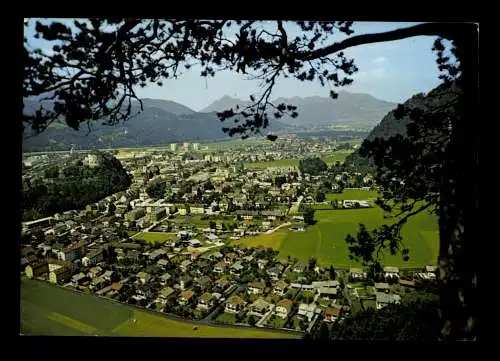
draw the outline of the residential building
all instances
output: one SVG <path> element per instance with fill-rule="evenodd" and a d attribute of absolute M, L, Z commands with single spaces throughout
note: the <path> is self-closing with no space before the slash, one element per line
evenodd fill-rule
<path fill-rule="evenodd" d="M 194 292 L 190 290 L 187 290 L 180 293 L 178 301 L 180 305 L 184 305 L 188 304 L 192 300 L 194 296 Z"/>
<path fill-rule="evenodd" d="M 227 264 L 223 262 L 220 262 L 215 265 L 213 272 L 221 274 L 222 273 L 226 270 L 227 266 Z"/>
<path fill-rule="evenodd" d="M 103 269 L 99 266 L 98 266 L 91 268 L 88 273 L 88 277 L 92 279 L 97 277 L 101 275 L 103 273 Z"/>
<path fill-rule="evenodd" d="M 175 291 L 173 288 L 168 287 L 164 287 L 159 291 L 158 296 L 161 301 L 165 301 L 176 292 Z"/>
<path fill-rule="evenodd" d="M 248 294 L 262 294 L 265 288 L 265 284 L 263 282 L 257 281 L 251 282 L 248 286 L 247 290 Z"/>
<path fill-rule="evenodd" d="M 283 296 L 286 292 L 288 288 L 289 284 L 282 280 L 280 280 L 274 285 L 273 289 L 273 293 L 278 295 Z"/>
<path fill-rule="evenodd" d="M 179 286 L 182 291 L 191 285 L 193 280 L 190 276 L 186 275 L 184 275 L 179 278 Z"/>
<path fill-rule="evenodd" d="M 302 318 L 307 319 L 308 322 L 311 322 L 315 314 L 319 314 L 322 310 L 313 303 L 309 304 L 302 303 L 300 304 L 299 305 L 298 312 L 298 316 Z"/>
<path fill-rule="evenodd" d="M 340 317 L 341 317 L 343 309 L 342 307 L 329 307 L 325 309 L 324 320 L 326 322 L 334 322 Z"/>
<path fill-rule="evenodd" d="M 275 312 L 276 310 L 276 316 L 283 319 L 287 318 L 291 311 L 293 306 L 293 302 L 289 299 L 285 299 L 280 301 L 276 304 Z"/>
<path fill-rule="evenodd" d="M 389 294 L 380 292 L 376 292 L 376 309 L 378 310 L 390 304 L 399 304 L 400 302 L 401 297 L 399 295 L 395 294 Z"/>
<path fill-rule="evenodd" d="M 266 313 L 270 311 L 272 307 L 272 304 L 268 302 L 261 298 L 259 298 L 250 306 L 249 315 L 254 315 L 259 317 L 263 317 Z"/>
<path fill-rule="evenodd" d="M 321 287 L 317 288 L 317 293 L 318 293 L 320 297 L 328 299 L 333 299 L 337 298 L 338 293 L 338 289 L 336 288 L 324 287 Z"/>
<path fill-rule="evenodd" d="M 71 278 L 72 274 L 72 269 L 68 266 L 64 266 L 55 269 L 49 273 L 49 281 L 52 283 L 57 284 L 61 284 L 67 281 Z"/>
<path fill-rule="evenodd" d="M 236 295 L 235 296 L 231 296 L 226 302 L 225 308 L 225 312 L 230 313 L 238 313 L 244 306 L 244 302 L 242 298 Z"/>
<path fill-rule="evenodd" d="M 140 271 L 142 272 L 137 273 L 136 277 L 143 285 L 151 280 L 151 275 L 149 273 Z"/>
<path fill-rule="evenodd" d="M 356 280 L 361 280 L 366 278 L 367 274 L 367 273 L 362 270 L 361 268 L 351 268 L 350 271 L 350 275 L 351 279 Z"/>
<path fill-rule="evenodd" d="M 205 293 L 199 298 L 197 308 L 207 310 L 213 307 L 215 302 L 214 298 L 212 294 L 207 292 L 208 293 Z"/>
<path fill-rule="evenodd" d="M 390 291 L 390 287 L 388 283 L 383 282 L 381 283 L 375 283 L 374 285 L 376 292 L 383 292 L 388 293 Z"/>
<path fill-rule="evenodd" d="M 394 277 L 399 277 L 399 268 L 397 267 L 384 267 L 384 270 L 383 268 L 385 278 Z"/>

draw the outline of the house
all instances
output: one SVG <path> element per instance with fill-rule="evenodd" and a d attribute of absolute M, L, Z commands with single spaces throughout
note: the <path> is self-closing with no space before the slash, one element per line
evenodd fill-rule
<path fill-rule="evenodd" d="M 114 271 L 109 270 L 105 272 L 104 273 L 102 276 L 106 281 L 111 282 L 115 281 L 117 277 L 116 272 Z"/>
<path fill-rule="evenodd" d="M 220 290 L 226 290 L 228 286 L 230 286 L 231 283 L 230 280 L 225 277 L 222 277 L 215 282 L 215 286 Z"/>
<path fill-rule="evenodd" d="M 181 305 L 185 305 L 192 301 L 194 296 L 194 292 L 190 290 L 186 290 L 186 291 L 181 292 L 178 299 L 178 303 Z"/>
<path fill-rule="evenodd" d="M 239 276 L 241 272 L 245 267 L 242 265 L 241 261 L 237 261 L 230 267 L 231 269 L 231 273 L 237 276 Z"/>
<path fill-rule="evenodd" d="M 437 268 L 436 266 L 429 265 L 425 267 L 426 272 L 431 273 L 432 273 L 436 272 Z"/>
<path fill-rule="evenodd" d="M 224 258 L 224 262 L 229 263 L 231 263 L 238 258 L 238 255 L 236 253 L 232 252 L 231 253 L 227 253 Z"/>
<path fill-rule="evenodd" d="M 397 267 L 384 267 L 384 270 L 383 268 L 385 278 L 394 277 L 399 277 L 399 268 Z"/>
<path fill-rule="evenodd" d="M 207 310 L 213 307 L 215 302 L 214 298 L 212 294 L 207 292 L 208 293 L 205 293 L 199 298 L 197 308 Z"/>
<path fill-rule="evenodd" d="M 159 278 L 160 284 L 164 286 L 165 284 L 166 286 L 167 282 L 171 277 L 171 275 L 167 273 L 162 274 Z"/>
<path fill-rule="evenodd" d="M 307 319 L 308 322 L 311 322 L 315 314 L 319 314 L 322 310 L 313 303 L 309 304 L 303 303 L 300 304 L 299 305 L 298 312 L 298 316 L 304 319 Z"/>
<path fill-rule="evenodd" d="M 404 287 L 413 288 L 415 288 L 415 283 L 414 281 L 404 280 L 398 280 L 398 283 Z"/>
<path fill-rule="evenodd" d="M 305 270 L 306 266 L 305 264 L 298 262 L 292 267 L 292 271 L 296 273 L 301 273 Z"/>
<path fill-rule="evenodd" d="M 103 269 L 99 266 L 98 266 L 91 268 L 88 273 L 88 277 L 92 279 L 97 277 L 101 275 L 103 273 Z"/>
<path fill-rule="evenodd" d="M 161 249 L 156 249 L 158 250 L 155 250 L 149 254 L 149 259 L 153 261 L 166 254 L 167 252 L 165 250 Z"/>
<path fill-rule="evenodd" d="M 161 289 L 158 294 L 159 299 L 163 301 L 167 300 L 168 298 L 174 294 L 175 290 L 173 288 L 167 287 L 165 287 Z"/>
<path fill-rule="evenodd" d="M 390 287 L 388 283 L 375 283 L 374 285 L 376 292 L 383 292 L 388 293 L 390 289 Z"/>
<path fill-rule="evenodd" d="M 188 268 L 192 263 L 190 260 L 185 260 L 182 262 L 181 263 L 179 267 L 182 272 L 186 272 Z"/>
<path fill-rule="evenodd" d="M 356 280 L 361 280 L 366 278 L 367 274 L 366 272 L 362 272 L 364 271 L 360 268 L 351 268 L 350 271 L 350 275 L 351 279 Z"/>
<path fill-rule="evenodd" d="M 244 304 L 244 302 L 242 298 L 236 295 L 235 296 L 231 296 L 227 301 L 225 307 L 225 312 L 230 313 L 237 313 L 243 308 Z"/>
<path fill-rule="evenodd" d="M 267 269 L 266 273 L 269 275 L 272 280 L 276 281 L 278 280 L 281 273 L 283 267 L 279 264 L 277 264 L 277 265 L 268 269 Z"/>
<path fill-rule="evenodd" d="M 123 286 L 123 283 L 117 282 L 116 282 L 111 285 L 111 289 L 116 292 L 119 292 Z"/>
<path fill-rule="evenodd" d="M 192 279 L 191 277 L 187 275 L 184 275 L 179 278 L 179 286 L 182 291 L 191 285 L 193 280 Z"/>
<path fill-rule="evenodd" d="M 265 267 L 268 263 L 268 260 L 264 259 L 260 259 L 257 261 L 258 267 L 261 270 L 265 269 Z"/>
<path fill-rule="evenodd" d="M 196 239 L 193 239 L 189 241 L 189 245 L 192 247 L 193 247 L 197 248 L 202 246 L 203 245 L 200 241 Z"/>
<path fill-rule="evenodd" d="M 250 307 L 249 314 L 250 315 L 254 315 L 259 317 L 263 317 L 267 312 L 271 310 L 272 306 L 272 304 L 268 302 L 261 298 L 260 298 L 253 302 Z"/>
<path fill-rule="evenodd" d="M 100 290 L 105 287 L 105 286 L 107 283 L 107 281 L 103 278 L 99 276 L 92 279 L 90 286 L 89 286 L 91 290 L 95 292 L 96 291 Z"/>
<path fill-rule="evenodd" d="M 340 284 L 338 281 L 334 280 L 330 280 L 328 281 L 320 281 L 312 282 L 312 284 L 313 288 L 317 289 L 322 288 L 339 288 Z"/>
<path fill-rule="evenodd" d="M 283 299 L 285 300 L 282 300 L 277 303 L 275 311 L 276 311 L 276 316 L 283 319 L 287 318 L 291 311 L 293 306 L 293 302 L 292 301 L 288 299 Z"/>
<path fill-rule="evenodd" d="M 194 283 L 198 286 L 203 290 L 206 290 L 212 283 L 212 282 L 211 278 L 205 275 L 195 279 Z"/>
<path fill-rule="evenodd" d="M 72 282 L 74 286 L 76 286 L 82 283 L 87 279 L 87 275 L 81 272 L 77 274 L 72 276 L 71 279 Z"/>
<path fill-rule="evenodd" d="M 164 269 L 169 265 L 169 261 L 166 259 L 161 259 L 159 260 L 158 260 L 156 264 Z"/>
<path fill-rule="evenodd" d="M 389 294 L 380 292 L 376 292 L 376 309 L 378 310 L 390 304 L 399 304 L 400 302 L 401 297 L 399 295 L 395 294 Z"/>
<path fill-rule="evenodd" d="M 215 265 L 213 272 L 221 274 L 222 273 L 226 270 L 227 266 L 227 264 L 223 262 L 220 262 Z"/>
<path fill-rule="evenodd" d="M 283 280 L 279 280 L 274 286 L 273 289 L 273 293 L 278 295 L 283 296 L 286 292 L 288 288 L 289 285 L 284 281 Z"/>
<path fill-rule="evenodd" d="M 342 307 L 329 307 L 325 309 L 324 320 L 326 322 L 334 322 L 340 317 L 341 317 L 343 309 Z"/>
<path fill-rule="evenodd" d="M 255 281 L 248 285 L 247 293 L 250 294 L 262 294 L 265 288 L 265 284 L 263 282 Z"/>
<path fill-rule="evenodd" d="M 338 289 L 336 288 L 324 287 L 321 287 L 317 288 L 317 293 L 318 293 L 320 297 L 327 299 L 333 299 L 337 298 L 338 293 Z"/>
<path fill-rule="evenodd" d="M 144 284 L 150 281 L 151 279 L 151 275 L 149 273 L 145 272 L 138 272 L 136 276 L 139 281 L 143 284 Z"/>

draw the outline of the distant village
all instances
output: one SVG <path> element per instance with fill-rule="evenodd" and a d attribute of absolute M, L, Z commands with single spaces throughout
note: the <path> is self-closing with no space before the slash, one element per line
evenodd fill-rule
<path fill-rule="evenodd" d="M 304 206 L 320 206 L 344 209 L 373 206 L 365 200 L 328 201 L 318 195 L 325 189 L 334 193 L 340 188 L 377 189 L 371 174 L 341 172 L 335 164 L 322 174 L 316 175 L 303 174 L 294 166 L 252 168 L 245 165 L 257 162 L 265 162 L 332 153 L 339 146 L 334 142 L 292 139 L 285 139 L 278 142 L 232 149 L 211 149 L 199 143 L 170 144 L 169 149 L 152 152 L 120 152 L 114 154 L 133 178 L 132 186 L 127 190 L 110 196 L 81 210 L 72 210 L 45 218 L 23 223 L 21 255 L 21 277 L 40 279 L 80 292 L 88 293 L 174 316 L 216 324 L 231 324 L 308 332 L 322 322 L 333 324 L 366 307 L 381 309 L 389 304 L 401 302 L 402 297 L 435 281 L 435 266 L 401 270 L 396 267 L 385 267 L 378 279 L 370 277 L 367 270 L 359 268 L 343 269 L 318 265 L 314 259 L 304 262 L 292 258 L 280 259 L 276 250 L 236 245 L 237 241 L 264 233 L 271 233 L 284 226 L 299 233 L 307 227 L 302 212 Z M 23 161 L 24 177 L 37 178 L 46 166 L 62 155 L 31 155 Z M 89 153 L 83 166 L 93 167 L 96 160 Z"/>

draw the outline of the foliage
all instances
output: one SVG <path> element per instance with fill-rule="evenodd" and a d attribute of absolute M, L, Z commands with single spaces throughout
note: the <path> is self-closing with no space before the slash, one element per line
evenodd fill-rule
<path fill-rule="evenodd" d="M 299 169 L 302 174 L 308 173 L 309 174 L 314 176 L 319 174 L 325 171 L 327 171 L 328 167 L 327 165 L 321 158 L 317 157 L 311 157 L 313 158 L 301 159 L 299 162 Z"/>
<path fill-rule="evenodd" d="M 85 166 L 77 167 L 68 162 L 65 166 L 59 165 L 59 170 L 66 175 L 61 178 L 52 178 L 50 182 L 41 184 L 23 185 L 21 202 L 23 211 L 22 219 L 27 220 L 39 218 L 74 209 L 82 209 L 87 205 L 98 201 L 109 195 L 127 189 L 131 183 L 130 177 L 116 158 L 109 154 L 98 152 L 92 152 L 100 161 L 100 165 L 92 168 Z"/>
<path fill-rule="evenodd" d="M 164 181 L 160 180 L 156 180 L 151 182 L 150 182 L 146 188 L 146 193 L 147 191 L 148 196 L 156 200 L 165 198 L 165 193 L 167 189 L 167 183 Z"/>
<path fill-rule="evenodd" d="M 314 216 L 315 211 L 313 208 L 309 207 L 305 207 L 303 212 L 304 222 L 309 225 L 313 225 L 315 223 Z"/>
<path fill-rule="evenodd" d="M 438 306 L 437 297 L 427 296 L 410 301 L 397 305 L 389 305 L 380 310 L 375 310 L 371 308 L 367 310 L 359 312 L 352 316 L 348 317 L 343 321 L 332 328 L 330 338 L 337 340 L 375 340 L 408 341 L 427 341 L 434 342 L 437 338 L 439 331 L 439 327 Z"/>

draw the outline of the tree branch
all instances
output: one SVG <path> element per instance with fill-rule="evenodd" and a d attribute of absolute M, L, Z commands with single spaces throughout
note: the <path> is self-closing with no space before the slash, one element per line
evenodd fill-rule
<path fill-rule="evenodd" d="M 447 38 L 451 38 L 455 37 L 457 33 L 457 29 L 461 29 L 460 24 L 452 23 L 425 23 L 409 27 L 403 28 L 381 33 L 365 34 L 355 36 L 314 51 L 298 53 L 293 57 L 298 60 L 314 60 L 325 56 L 330 55 L 348 48 L 366 44 L 399 40 L 416 36 L 435 36 Z"/>

